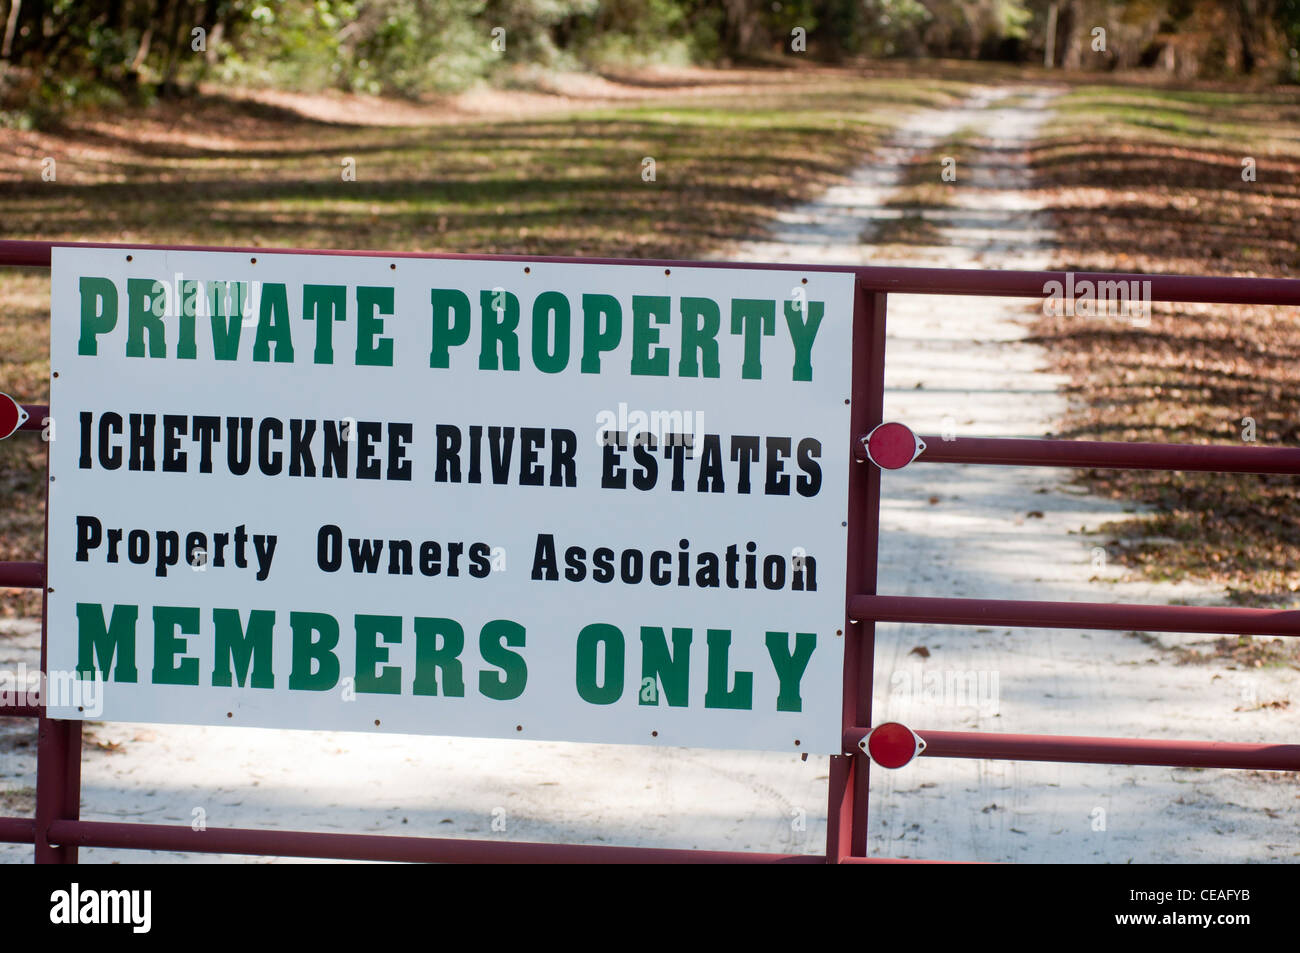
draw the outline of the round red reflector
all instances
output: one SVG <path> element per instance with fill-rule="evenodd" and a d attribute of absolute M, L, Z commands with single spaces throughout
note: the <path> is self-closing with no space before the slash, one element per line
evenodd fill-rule
<path fill-rule="evenodd" d="M 873 761 L 885 768 L 901 768 L 910 762 L 925 746 L 924 741 L 909 728 L 900 723 L 891 722 L 882 724 L 873 729 L 867 739 L 868 752 Z"/>
<path fill-rule="evenodd" d="M 910 463 L 918 456 L 925 446 L 906 425 L 896 422 L 885 422 L 874 428 L 867 437 L 866 446 L 868 456 L 872 462 L 882 469 L 899 469 Z"/>
<path fill-rule="evenodd" d="M 7 438 L 19 429 L 24 422 L 28 419 L 28 415 L 21 405 L 7 394 L 0 393 L 0 439 Z"/>

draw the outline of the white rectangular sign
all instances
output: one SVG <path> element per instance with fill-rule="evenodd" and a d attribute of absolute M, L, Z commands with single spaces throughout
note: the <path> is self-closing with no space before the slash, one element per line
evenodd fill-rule
<path fill-rule="evenodd" d="M 64 718 L 390 732 L 838 753 L 840 748 L 853 276 L 813 272 L 112 249 L 57 248 L 53 251 L 49 647 L 52 716 Z"/>

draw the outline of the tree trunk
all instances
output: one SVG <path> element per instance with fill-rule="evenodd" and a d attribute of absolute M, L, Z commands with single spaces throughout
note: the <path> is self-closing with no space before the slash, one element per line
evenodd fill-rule
<path fill-rule="evenodd" d="M 178 33 L 183 27 L 179 13 L 181 6 L 189 6 L 182 0 L 173 0 L 169 5 L 167 24 L 163 35 L 169 38 L 164 64 L 161 86 L 165 92 L 171 90 L 174 84 L 174 78 L 178 63 L 177 54 L 178 48 L 183 41 Z"/>
<path fill-rule="evenodd" d="M 1055 1 L 1050 3 L 1047 17 L 1044 59 L 1044 66 L 1049 69 L 1053 68 L 1055 64 L 1058 12 L 1058 5 Z"/>
<path fill-rule="evenodd" d="M 1240 0 L 1238 7 L 1238 27 L 1240 43 L 1241 71 L 1246 74 L 1250 74 L 1254 72 L 1256 64 L 1256 58 L 1252 49 L 1251 36 L 1253 26 L 1258 20 L 1257 4 L 1252 0 Z"/>
<path fill-rule="evenodd" d="M 13 39 L 16 31 L 22 0 L 11 0 L 10 7 L 6 23 L 2 46 L 0 46 L 0 58 L 7 60 L 11 58 Z"/>
<path fill-rule="evenodd" d="M 1083 62 L 1082 50 L 1084 45 L 1082 37 L 1087 34 L 1081 32 L 1085 18 L 1077 3 L 1072 0 L 1067 0 L 1063 7 L 1061 18 L 1064 27 L 1058 26 L 1062 48 L 1059 52 L 1059 60 L 1063 69 L 1076 70 L 1081 69 Z"/>
<path fill-rule="evenodd" d="M 756 7 L 748 0 L 722 0 L 725 17 L 723 44 L 728 55 L 743 55 L 753 51 L 757 14 Z"/>

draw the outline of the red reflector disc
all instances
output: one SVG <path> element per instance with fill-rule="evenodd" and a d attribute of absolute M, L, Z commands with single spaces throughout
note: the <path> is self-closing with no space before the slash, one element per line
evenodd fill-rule
<path fill-rule="evenodd" d="M 868 751 L 873 761 L 887 768 L 900 768 L 906 765 L 916 756 L 920 747 L 917 736 L 905 725 L 891 722 L 882 724 L 873 729 L 867 740 Z"/>
<path fill-rule="evenodd" d="M 886 422 L 875 428 L 867 438 L 867 451 L 871 461 L 883 469 L 900 469 L 912 461 L 918 454 L 918 441 L 914 434 L 906 425 L 896 422 Z"/>
<path fill-rule="evenodd" d="M 28 416 L 25 410 L 7 394 L 0 393 L 0 439 L 6 438 L 13 434 L 26 421 Z"/>

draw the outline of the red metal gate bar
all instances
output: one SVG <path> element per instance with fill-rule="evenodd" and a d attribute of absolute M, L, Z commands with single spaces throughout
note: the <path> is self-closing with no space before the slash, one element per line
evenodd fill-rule
<path fill-rule="evenodd" d="M 927 744 L 918 756 L 929 757 L 1108 764 L 1290 771 L 1300 770 L 1300 744 L 1236 743 L 1200 741 L 1153 740 L 929 730 L 913 729 Z M 845 745 L 855 745 L 870 732 L 867 728 L 855 727 L 845 734 Z"/>
<path fill-rule="evenodd" d="M 843 858 L 841 862 L 847 864 L 894 864 L 903 865 L 908 864 L 931 865 L 960 865 L 985 863 L 978 861 L 964 861 L 934 860 L 903 858 L 882 858 L 854 856 Z"/>
<path fill-rule="evenodd" d="M 49 417 L 49 405 L 27 404 L 23 406 L 29 417 L 19 426 L 18 431 L 39 431 L 43 429 L 45 419 Z"/>
<path fill-rule="evenodd" d="M 52 823 L 48 831 L 51 842 L 87 847 L 166 850 L 207 853 L 252 854 L 356 860 L 459 863 L 472 862 L 509 863 L 780 863 L 815 864 L 825 863 L 823 856 L 765 853 L 583 845 L 247 829 L 207 829 L 198 831 L 182 826 L 61 820 Z"/>
<path fill-rule="evenodd" d="M 31 818 L 0 817 L 0 842 L 15 843 L 34 843 L 35 837 L 35 821 Z"/>
<path fill-rule="evenodd" d="M 1067 272 L 1011 271 L 864 266 L 817 265 L 783 262 L 745 263 L 741 267 L 768 270 L 853 273 L 866 290 L 895 294 L 934 294 L 1045 298 L 1045 283 L 1055 281 L 1065 284 Z M 739 263 L 732 261 L 688 261 L 668 259 L 574 258 L 554 256 L 495 255 L 324 249 L 272 248 L 252 246 L 195 246 L 84 242 L 0 240 L 0 265 L 50 267 L 52 247 L 95 247 L 143 250 L 242 252 L 265 254 L 302 254 L 336 256 L 600 264 L 690 268 L 737 268 Z M 1149 300 L 1175 302 L 1300 305 L 1300 280 L 1279 278 L 1217 277 L 1123 273 L 1072 272 L 1076 288 L 1083 281 L 1151 282 Z"/>
<path fill-rule="evenodd" d="M 1295 475 L 1300 472 L 1300 449 L 1279 447 L 1167 444 L 1014 438 L 960 437 L 946 440 L 936 435 L 921 435 L 926 448 L 917 458 L 917 462 L 1160 470 L 1207 471 L 1227 473 L 1263 473 Z M 867 460 L 865 449 L 860 440 L 855 443 L 855 458 Z"/>
<path fill-rule="evenodd" d="M 872 595 L 862 594 L 849 599 L 851 615 L 859 619 L 893 622 L 916 622 L 951 625 L 991 625 L 1045 628 L 1131 630 L 1163 632 L 1300 636 L 1300 610 L 1281 610 L 1254 608 L 999 600 Z"/>
<path fill-rule="evenodd" d="M 855 284 L 853 322 L 853 353 L 850 403 L 850 433 L 871 429 L 882 421 L 883 408 L 887 297 Z M 870 761 L 852 747 L 829 759 L 828 812 L 826 859 L 831 863 L 866 854 Z M 876 591 L 877 583 L 881 475 L 877 467 L 850 463 L 847 484 L 846 594 Z M 872 692 L 875 646 L 875 628 L 873 620 L 852 620 L 846 603 L 843 634 L 842 729 L 871 721 Z"/>
<path fill-rule="evenodd" d="M 39 718 L 44 714 L 44 710 L 42 706 L 25 704 L 21 705 L 15 704 L 7 704 L 5 705 L 0 705 L 0 717 L 10 717 Z"/>
<path fill-rule="evenodd" d="M 45 586 L 45 564 L 41 562 L 0 562 L 0 587 L 38 589 Z"/>
<path fill-rule="evenodd" d="M 59 720 L 48 718 L 42 713 L 37 722 L 37 772 L 35 816 L 34 858 L 37 863 L 75 863 L 79 860 L 76 845 L 56 845 L 49 840 L 50 825 L 57 820 L 76 820 L 80 817 L 83 723 L 79 720 Z M 47 585 L 41 589 L 41 641 L 38 667 L 42 673 L 48 673 L 48 603 L 49 589 Z M 50 447 L 46 441 L 45 466 L 47 478 L 44 483 L 44 530 L 42 538 L 42 555 L 47 567 L 49 559 L 49 535 Z"/>
<path fill-rule="evenodd" d="M 853 618 L 880 621 L 921 621 L 938 625 L 1020 625 L 1027 628 L 1052 629 L 1134 629 L 1141 632 L 1203 632 L 1244 636 L 1300 636 L 1300 611 L 1293 608 L 1244 608 L 1213 606 L 1139 606 L 1108 602 L 1031 602 L 1014 599 L 957 599 L 935 598 L 924 595 L 856 595 L 849 599 L 849 611 Z"/>

